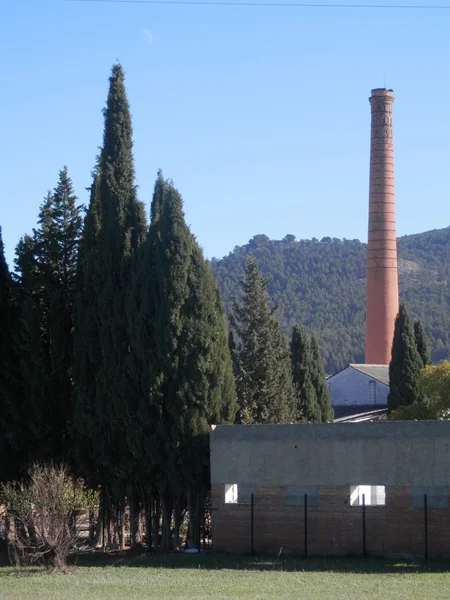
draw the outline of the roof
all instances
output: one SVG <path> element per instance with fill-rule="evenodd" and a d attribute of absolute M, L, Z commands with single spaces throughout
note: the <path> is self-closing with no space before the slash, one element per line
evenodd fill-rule
<path fill-rule="evenodd" d="M 326 376 L 326 381 L 327 381 L 338 375 L 343 372 L 349 368 L 352 368 L 388 386 L 389 386 L 389 365 L 367 364 L 360 364 L 350 363 L 346 368 L 332 375 Z"/>
<path fill-rule="evenodd" d="M 333 407 L 334 411 L 334 422 L 351 422 L 374 421 L 382 420 L 386 418 L 387 412 L 387 407 L 375 405 L 367 406 L 363 406 L 343 406 Z"/>
<path fill-rule="evenodd" d="M 377 380 L 386 385 L 389 386 L 389 365 L 359 364 L 351 364 L 348 366 L 372 378 Z"/>

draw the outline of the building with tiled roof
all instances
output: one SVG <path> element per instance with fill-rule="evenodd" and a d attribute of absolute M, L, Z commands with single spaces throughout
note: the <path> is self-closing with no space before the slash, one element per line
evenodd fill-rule
<path fill-rule="evenodd" d="M 386 418 L 387 408 L 387 399 L 389 391 L 389 365 L 361 364 L 350 364 L 345 369 L 327 379 L 327 384 L 330 394 L 330 399 L 335 415 L 335 421 L 352 421 L 377 420 Z"/>

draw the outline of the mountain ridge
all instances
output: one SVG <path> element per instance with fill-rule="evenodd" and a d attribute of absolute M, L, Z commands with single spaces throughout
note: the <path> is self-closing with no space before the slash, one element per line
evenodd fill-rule
<path fill-rule="evenodd" d="M 257 234 L 246 245 L 238 246 L 224 258 L 211 260 L 211 266 L 222 292 L 227 312 L 231 310 L 233 297 L 240 295 L 239 283 L 243 277 L 246 256 L 252 256 L 257 260 L 263 275 L 269 278 L 268 289 L 272 302 L 278 306 L 278 314 L 282 328 L 287 335 L 297 321 L 319 336 L 327 373 L 337 372 L 351 362 L 364 362 L 366 260 L 367 244 L 360 241 L 326 237 L 321 239 L 298 240 L 290 233 L 281 240 L 272 240 L 263 234 Z M 431 345 L 433 360 L 438 361 L 450 357 L 450 227 L 398 237 L 399 277 L 400 297 L 407 301 L 413 318 L 420 318 L 423 322 Z"/>

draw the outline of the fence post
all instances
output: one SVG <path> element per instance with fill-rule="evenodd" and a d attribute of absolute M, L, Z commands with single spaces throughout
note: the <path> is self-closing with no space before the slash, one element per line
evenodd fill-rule
<path fill-rule="evenodd" d="M 362 522 L 363 544 L 363 555 L 365 559 L 367 557 L 366 546 L 366 509 L 365 498 L 365 494 L 363 494 L 362 497 Z"/>
<path fill-rule="evenodd" d="M 253 556 L 254 552 L 254 493 L 251 493 L 251 553 Z"/>
<path fill-rule="evenodd" d="M 306 559 L 308 556 L 308 495 L 306 492 L 304 495 L 304 555 Z"/>
<path fill-rule="evenodd" d="M 428 561 L 428 508 L 427 495 L 425 492 L 424 497 L 424 537 L 425 551 L 424 553 L 425 557 L 425 561 Z"/>
<path fill-rule="evenodd" d="M 202 504 L 203 518 L 203 549 L 205 550 L 207 549 L 207 545 L 206 532 L 207 531 L 206 522 L 207 521 L 206 516 L 205 504 L 204 499 Z"/>
<path fill-rule="evenodd" d="M 102 552 L 104 553 L 106 549 L 105 531 L 106 527 L 106 492 L 105 487 L 104 485 L 101 491 L 102 515 Z"/>
<path fill-rule="evenodd" d="M 197 531 L 198 537 L 198 550 L 200 553 L 201 549 L 201 531 L 202 521 L 201 512 L 202 496 L 202 492 L 203 491 L 199 490 L 198 495 L 198 533 Z"/>

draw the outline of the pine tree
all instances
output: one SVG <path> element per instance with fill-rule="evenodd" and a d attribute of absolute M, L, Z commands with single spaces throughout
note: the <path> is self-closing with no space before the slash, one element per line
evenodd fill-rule
<path fill-rule="evenodd" d="M 267 288 L 268 282 L 261 276 L 255 259 L 248 258 L 246 264 L 242 304 L 234 303 L 232 324 L 241 342 L 239 357 L 239 375 L 237 381 L 238 402 L 241 410 L 243 423 L 284 423 L 292 421 L 295 417 L 295 403 L 289 352 L 286 341 L 275 315 L 276 308 L 268 309 L 269 299 Z"/>
<path fill-rule="evenodd" d="M 20 442 L 20 459 L 22 472 L 25 473 L 33 461 L 49 460 L 51 458 L 50 425 L 48 411 L 49 396 L 48 391 L 49 364 L 45 361 L 46 353 L 41 318 L 42 280 L 36 256 L 36 238 L 26 234 L 16 246 L 15 272 L 18 318 L 18 324 L 14 337 L 14 346 L 19 357 L 20 379 L 20 399 L 16 404 L 21 429 Z"/>
<path fill-rule="evenodd" d="M 136 465 L 128 444 L 127 429 L 133 427 L 136 398 L 130 394 L 128 364 L 132 345 L 127 314 L 139 249 L 146 237 L 146 221 L 143 204 L 137 200 L 132 149 L 132 129 L 130 112 L 124 84 L 124 73 L 120 64 L 113 65 L 104 117 L 103 144 L 94 178 L 81 248 L 76 305 L 75 354 L 74 360 L 75 394 L 74 433 L 76 441 L 76 453 L 79 466 L 85 475 L 98 482 L 108 482 L 114 489 L 115 499 L 124 494 L 125 483 L 134 479 Z"/>
<path fill-rule="evenodd" d="M 239 367 L 238 358 L 239 350 L 235 340 L 233 332 L 230 327 L 228 334 L 228 346 L 232 362 L 233 370 L 234 377 L 237 378 L 239 373 Z"/>
<path fill-rule="evenodd" d="M 0 229 L 0 455 L 2 459 L 0 463 L 0 483 L 18 477 L 20 467 L 19 462 L 18 450 L 20 446 L 20 436 L 21 430 L 19 408 L 20 396 L 19 361 L 14 343 L 14 335 L 18 325 L 12 279 L 5 258 L 1 226 Z"/>
<path fill-rule="evenodd" d="M 45 205 L 45 213 L 39 221 L 43 223 L 41 231 L 36 236 L 39 249 L 43 249 L 43 253 L 38 258 L 38 266 L 43 278 L 41 310 L 44 309 L 41 319 L 45 333 L 47 360 L 49 371 L 48 383 L 49 405 L 52 427 L 52 456 L 55 461 L 67 460 L 69 455 L 68 440 L 68 426 L 72 416 L 72 379 L 74 310 L 77 261 L 78 251 L 82 230 L 81 208 L 76 205 L 77 199 L 65 166 L 59 173 L 59 181 L 52 195 L 50 206 Z"/>
<path fill-rule="evenodd" d="M 293 328 L 290 346 L 293 381 L 297 404 L 296 408 L 297 412 L 297 419 L 309 422 L 321 422 L 321 410 L 319 406 L 316 391 L 312 383 L 312 357 L 310 337 L 304 328 L 297 325 Z"/>
<path fill-rule="evenodd" d="M 401 302 L 399 307 L 399 311 L 395 321 L 395 325 L 392 349 L 392 356 L 389 368 L 390 392 L 388 396 L 388 404 L 389 412 L 403 405 L 409 405 L 419 399 L 417 388 L 418 375 L 420 370 L 423 366 L 422 360 L 417 350 L 413 328 L 405 303 Z"/>
<path fill-rule="evenodd" d="M 68 458 L 69 449 L 67 437 L 72 408 L 72 383 L 71 374 L 73 351 L 73 309 L 75 293 L 76 262 L 82 222 L 79 208 L 66 167 L 60 172 L 58 183 L 53 193 L 49 192 L 40 208 L 38 220 L 39 227 L 33 230 L 33 237 L 27 236 L 18 244 L 16 264 L 20 291 L 19 295 L 21 314 L 18 342 L 22 374 L 23 396 L 23 422 L 25 445 L 32 453 L 28 460 L 42 460 L 59 462 Z"/>
<path fill-rule="evenodd" d="M 318 403 L 320 410 L 322 422 L 332 422 L 334 418 L 334 412 L 331 406 L 329 392 L 326 382 L 326 380 L 322 357 L 320 352 L 319 343 L 317 338 L 314 334 L 311 339 L 311 346 L 312 362 L 311 375 L 312 383 L 316 393 Z"/>
<path fill-rule="evenodd" d="M 417 320 L 414 324 L 414 336 L 417 350 L 422 360 L 423 366 L 431 365 L 431 355 L 425 330 L 420 320 Z"/>

